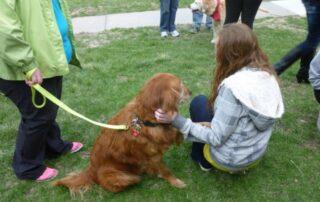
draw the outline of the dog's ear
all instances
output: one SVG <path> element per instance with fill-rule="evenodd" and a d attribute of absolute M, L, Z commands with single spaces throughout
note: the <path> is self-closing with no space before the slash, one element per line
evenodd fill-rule
<path fill-rule="evenodd" d="M 154 77 L 148 81 L 140 91 L 139 95 L 137 96 L 137 100 L 140 104 L 144 111 L 154 111 L 159 108 L 161 108 L 166 111 L 176 111 L 177 109 L 177 105 L 179 97 L 179 93 L 180 89 L 176 86 L 174 85 L 178 82 L 172 79 L 174 78 L 164 75 L 161 77 L 162 76 L 160 75 L 156 77 Z"/>
<path fill-rule="evenodd" d="M 162 93 L 161 91 L 160 98 L 160 108 L 169 113 L 172 113 L 178 110 L 177 107 L 177 105 L 179 101 L 179 90 L 172 88 L 168 89 L 165 89 Z"/>

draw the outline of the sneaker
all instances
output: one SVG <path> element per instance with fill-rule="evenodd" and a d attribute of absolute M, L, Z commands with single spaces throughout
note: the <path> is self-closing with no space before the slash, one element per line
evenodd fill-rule
<path fill-rule="evenodd" d="M 162 31 L 160 34 L 162 38 L 169 36 L 167 35 L 169 34 L 165 31 Z"/>
<path fill-rule="evenodd" d="M 192 27 L 192 30 L 191 28 L 190 33 L 195 34 L 199 32 L 200 30 L 200 28 L 196 27 Z"/>
<path fill-rule="evenodd" d="M 58 171 L 55 169 L 47 167 L 44 172 L 43 172 L 41 176 L 40 176 L 35 180 L 38 182 L 46 181 L 50 180 L 54 178 L 58 175 Z"/>
<path fill-rule="evenodd" d="M 202 170 L 207 172 L 211 170 L 213 167 L 203 156 L 202 160 L 201 158 L 198 163 L 201 169 Z"/>
<path fill-rule="evenodd" d="M 209 163 L 208 165 L 202 164 L 199 162 L 198 164 L 201 170 L 207 172 L 213 169 L 212 168 L 212 167 Z"/>
<path fill-rule="evenodd" d="M 83 146 L 83 144 L 79 142 L 72 142 L 72 148 L 70 149 L 70 153 L 75 153 L 79 151 Z"/>
<path fill-rule="evenodd" d="M 214 37 L 211 41 L 211 44 L 215 44 L 216 42 L 215 38 Z"/>
<path fill-rule="evenodd" d="M 173 30 L 175 31 L 170 32 L 171 36 L 174 37 L 179 37 L 180 35 L 180 34 L 177 30 Z"/>

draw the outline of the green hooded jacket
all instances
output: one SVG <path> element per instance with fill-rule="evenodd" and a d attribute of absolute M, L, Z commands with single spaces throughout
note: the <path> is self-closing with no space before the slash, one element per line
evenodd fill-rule
<path fill-rule="evenodd" d="M 35 68 L 39 68 L 44 78 L 48 78 L 65 75 L 69 72 L 69 67 L 63 47 L 63 43 L 52 6 L 52 0 L 0 0 L 0 78 L 7 80 L 25 80 L 25 73 Z M 74 44 L 74 38 L 70 15 L 68 11 L 68 7 L 65 0 L 60 0 L 61 7 L 69 25 L 69 36 L 72 44 L 73 54 L 70 64 L 81 67 L 79 61 L 76 55 Z"/>

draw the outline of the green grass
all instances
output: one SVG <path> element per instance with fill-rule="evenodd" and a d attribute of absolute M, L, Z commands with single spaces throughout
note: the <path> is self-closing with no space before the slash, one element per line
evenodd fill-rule
<path fill-rule="evenodd" d="M 316 120 L 319 110 L 318 104 L 314 100 L 310 85 L 297 85 L 294 76 L 299 65 L 296 64 L 282 76 L 282 88 L 286 110 L 285 114 L 281 120 L 277 121 L 273 135 L 270 141 L 268 151 L 258 167 L 241 176 L 225 174 L 218 171 L 206 173 L 202 171 L 189 159 L 190 143 L 186 142 L 179 146 L 171 149 L 165 156 L 165 161 L 174 174 L 187 183 L 187 187 L 181 190 L 171 187 L 166 181 L 154 177 L 144 176 L 142 182 L 120 194 L 112 194 L 96 186 L 82 196 L 84 201 L 215 201 L 318 201 L 320 197 L 320 139 L 316 127 Z M 84 70 L 72 69 L 70 74 L 64 78 L 63 101 L 77 110 L 94 119 L 105 121 L 111 117 L 134 96 L 145 81 L 157 72 L 168 72 L 178 75 L 192 91 L 194 96 L 201 93 L 208 94 L 214 64 L 213 47 L 209 42 L 211 38 L 211 33 L 204 31 L 196 35 L 188 34 L 188 27 L 179 27 L 182 33 L 181 37 L 177 39 L 160 39 L 157 28 L 150 28 L 123 30 L 117 30 L 95 35 L 82 35 L 77 37 L 79 44 L 79 54 L 82 58 Z M 0 96 L 0 123 L 1 145 L 0 149 L 1 201 L 65 201 L 70 200 L 79 201 L 80 197 L 72 199 L 66 189 L 51 187 L 49 182 L 39 183 L 16 180 L 10 165 L 14 148 L 19 116 L 18 112 L 8 100 Z M 303 19 L 290 18 L 286 19 L 267 19 L 256 21 L 256 31 L 262 47 L 270 57 L 270 61 L 275 62 L 296 44 L 304 39 L 305 35 Z M 60 170 L 58 179 L 73 171 L 78 171 L 86 167 L 89 160 L 86 156 L 98 134 L 100 129 L 73 117 L 60 110 L 58 115 L 58 119 L 65 139 L 82 141 L 85 145 L 84 151 L 76 154 L 68 154 L 46 164 Z M 187 105 L 181 107 L 181 113 L 188 116 Z"/>
<path fill-rule="evenodd" d="M 116 13 L 133 12 L 151 10 L 155 10 L 160 8 L 160 0 L 69 0 L 68 3 L 73 17 L 74 16 L 84 16 L 99 15 L 103 15 L 112 13 Z M 181 0 L 178 7 L 187 7 L 194 0 Z"/>

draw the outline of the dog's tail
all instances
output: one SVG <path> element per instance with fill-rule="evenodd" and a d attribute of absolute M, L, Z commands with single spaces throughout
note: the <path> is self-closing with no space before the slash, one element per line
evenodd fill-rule
<path fill-rule="evenodd" d="M 88 169 L 77 174 L 71 174 L 68 176 L 62 179 L 56 181 L 52 183 L 54 187 L 55 186 L 63 186 L 67 187 L 72 195 L 77 194 L 81 194 L 89 189 L 94 182 L 93 181 L 88 174 Z"/>

